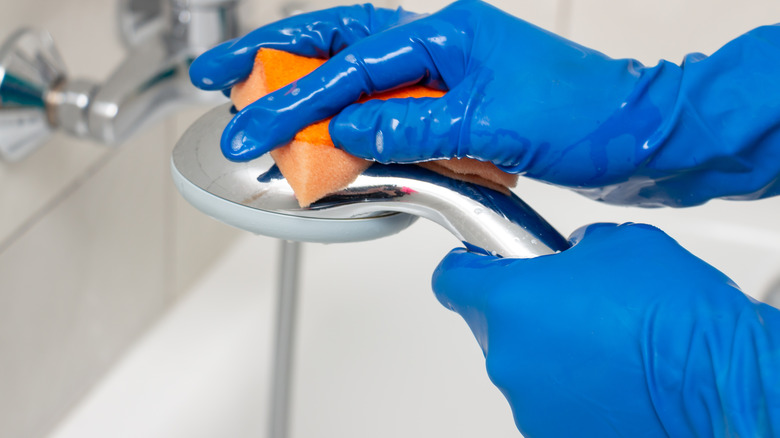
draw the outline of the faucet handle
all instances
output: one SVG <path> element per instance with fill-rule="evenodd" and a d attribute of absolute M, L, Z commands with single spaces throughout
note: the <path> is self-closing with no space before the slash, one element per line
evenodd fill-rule
<path fill-rule="evenodd" d="M 67 76 L 64 64 L 49 32 L 24 28 L 15 32 L 0 48 L 0 159 L 9 162 L 18 162 L 42 146 L 55 129 L 61 129 L 81 138 L 89 135 L 86 117 L 86 111 L 97 88 L 94 82 L 82 79 L 70 80 Z"/>
<path fill-rule="evenodd" d="M 51 90 L 57 89 L 64 82 L 66 74 L 64 65 L 51 36 L 45 31 L 29 29 L 21 29 L 13 34 L 0 48 L 0 129 L 3 134 L 0 138 L 0 158 L 6 161 L 19 161 L 43 144 L 53 130 L 55 117 L 48 102 Z"/>

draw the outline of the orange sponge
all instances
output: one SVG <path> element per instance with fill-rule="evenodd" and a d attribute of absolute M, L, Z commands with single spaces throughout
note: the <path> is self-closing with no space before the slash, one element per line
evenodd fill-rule
<path fill-rule="evenodd" d="M 271 151 L 272 157 L 292 188 L 300 205 L 305 207 L 327 195 L 344 188 L 373 163 L 356 157 L 334 147 L 328 131 L 329 118 L 310 125 L 299 132 L 289 144 Z M 247 80 L 233 87 L 231 97 L 235 106 L 240 110 L 264 95 L 283 87 L 313 71 L 326 61 L 320 59 L 304 57 L 273 49 L 259 49 L 254 68 Z M 453 159 L 427 162 L 419 165 L 446 175 L 504 191 L 516 184 L 517 176 L 503 172 L 491 163 L 470 159 Z M 414 86 L 372 96 L 379 99 L 419 97 L 442 97 L 443 92 L 419 86 Z"/>

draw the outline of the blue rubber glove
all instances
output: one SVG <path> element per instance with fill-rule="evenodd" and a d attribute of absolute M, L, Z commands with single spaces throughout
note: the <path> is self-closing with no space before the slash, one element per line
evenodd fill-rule
<path fill-rule="evenodd" d="M 394 10 L 375 8 L 371 4 L 339 7 L 292 16 L 259 28 L 243 37 L 225 42 L 206 52 L 194 60 L 190 68 L 190 78 L 194 85 L 205 90 L 225 90 L 246 79 L 253 67 L 257 50 L 261 48 L 272 48 L 309 57 L 328 58 L 372 34 L 380 32 L 388 28 L 420 17 L 420 15 L 400 9 Z"/>
<path fill-rule="evenodd" d="M 648 225 L 597 224 L 575 234 L 573 247 L 561 253 L 532 259 L 503 259 L 455 250 L 444 259 L 433 275 L 433 287 L 440 302 L 463 316 L 483 349 L 489 376 L 509 400 L 518 428 L 527 438 L 560 437 L 776 437 L 780 431 L 780 310 L 749 299 L 724 275 L 686 251 L 667 235 Z"/>
<path fill-rule="evenodd" d="M 274 47 L 309 56 L 332 57 L 320 70 L 240 111 L 225 131 L 221 144 L 226 157 L 238 161 L 250 160 L 290 140 L 300 128 L 340 112 L 329 126 L 336 145 L 355 155 L 384 162 L 409 162 L 452 157 L 472 157 L 495 163 L 508 171 L 576 189 L 596 199 L 622 204 L 687 206 L 718 197 L 755 198 L 780 194 L 780 26 L 761 27 L 731 42 L 709 58 L 699 54 L 689 55 L 681 67 L 665 61 L 648 68 L 633 60 L 615 60 L 543 30 L 477 0 L 461 0 L 426 18 L 402 11 L 374 9 L 370 5 L 332 9 L 299 16 L 263 27 L 239 40 L 221 45 L 197 59 L 190 70 L 194 84 L 206 89 L 224 89 L 247 76 L 257 47 Z M 450 91 L 441 99 L 374 101 L 341 110 L 365 94 L 417 83 Z"/>

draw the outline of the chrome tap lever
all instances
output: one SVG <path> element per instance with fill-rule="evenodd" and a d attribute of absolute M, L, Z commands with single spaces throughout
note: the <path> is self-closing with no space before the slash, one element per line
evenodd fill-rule
<path fill-rule="evenodd" d="M 3 160 L 12 162 L 21 160 L 42 145 L 56 126 L 56 115 L 50 111 L 51 90 L 62 89 L 66 74 L 65 67 L 50 35 L 44 31 L 29 29 L 21 29 L 13 34 L 0 49 L 0 133 L 0 156 Z"/>

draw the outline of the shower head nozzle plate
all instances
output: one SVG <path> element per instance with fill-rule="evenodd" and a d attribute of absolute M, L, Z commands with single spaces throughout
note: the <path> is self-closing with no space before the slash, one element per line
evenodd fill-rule
<path fill-rule="evenodd" d="M 232 115 L 230 103 L 215 108 L 196 121 L 184 134 L 174 149 L 171 164 L 174 183 L 185 199 L 207 215 L 233 226 L 258 234 L 290 240 L 330 243 L 364 241 L 395 234 L 406 228 L 416 220 L 417 216 L 402 213 L 381 211 L 365 212 L 354 212 L 349 216 L 317 217 L 313 210 L 299 207 L 292 190 L 278 171 L 273 161 L 267 154 L 255 160 L 245 163 L 230 162 L 222 155 L 219 146 L 220 136 Z"/>

